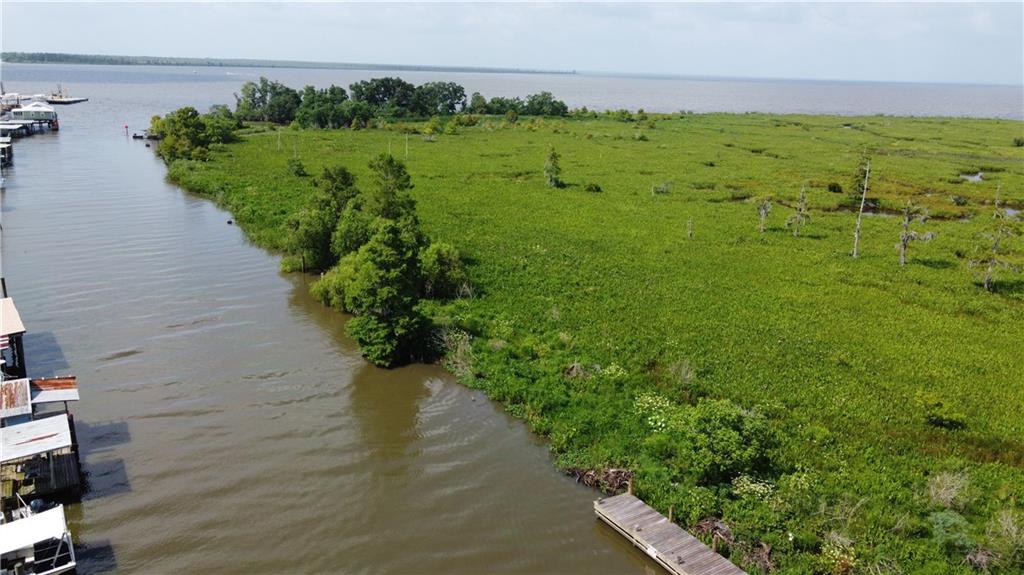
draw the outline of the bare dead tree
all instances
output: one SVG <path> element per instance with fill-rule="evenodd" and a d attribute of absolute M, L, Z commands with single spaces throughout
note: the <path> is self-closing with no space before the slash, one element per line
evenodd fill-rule
<path fill-rule="evenodd" d="M 861 236 L 861 229 L 862 217 L 865 205 L 868 188 L 870 172 L 870 160 L 867 160 L 864 169 L 864 176 L 860 206 L 856 223 L 854 238 L 853 257 L 856 258 L 859 256 L 859 243 Z"/>
<path fill-rule="evenodd" d="M 806 206 L 806 186 L 802 186 L 798 202 L 795 213 L 790 216 L 786 221 L 786 227 L 793 229 L 793 237 L 798 237 L 802 226 L 809 220 L 809 212 Z"/>
<path fill-rule="evenodd" d="M 906 255 L 909 244 L 914 241 L 930 241 L 934 236 L 933 232 L 921 233 L 910 229 L 911 225 L 914 221 L 919 221 L 923 223 L 927 221 L 927 212 L 914 204 L 912 200 L 909 199 L 903 211 L 902 230 L 899 235 L 899 242 L 896 246 L 899 251 L 899 264 L 901 267 L 906 265 Z"/>
<path fill-rule="evenodd" d="M 771 198 L 766 196 L 759 200 L 757 205 L 759 217 L 759 232 L 764 233 L 766 229 L 766 222 L 772 207 Z"/>

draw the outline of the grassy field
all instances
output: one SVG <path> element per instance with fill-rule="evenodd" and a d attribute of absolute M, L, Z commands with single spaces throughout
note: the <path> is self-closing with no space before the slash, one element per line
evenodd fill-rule
<path fill-rule="evenodd" d="M 312 191 L 311 179 L 292 176 L 286 162 L 297 156 L 312 174 L 341 163 L 366 180 L 368 159 L 386 150 L 407 162 L 424 228 L 432 237 L 459 246 L 469 262 L 473 296 L 427 306 L 438 324 L 467 335 L 449 361 L 467 385 L 481 388 L 549 439 L 562 467 L 588 469 L 634 469 L 638 494 L 663 511 L 672 506 L 679 522 L 709 536 L 705 516 L 721 516 L 734 542 L 728 552 L 752 572 L 809 573 L 967 573 L 986 563 L 994 572 L 1024 573 L 1024 275 L 1005 273 L 989 294 L 967 263 L 992 217 L 997 184 L 1006 206 L 1024 208 L 1024 148 L 1012 145 L 1024 132 L 1024 124 L 1015 121 L 874 117 L 776 116 L 748 114 L 659 117 L 633 123 L 601 119 L 483 121 L 432 141 L 392 130 L 252 132 L 239 143 L 216 149 L 207 163 L 177 162 L 170 167 L 171 179 L 228 207 L 257 244 L 273 249 L 282 247 L 281 223 Z M 769 467 L 722 484 L 693 478 L 692 448 L 682 449 L 672 426 L 709 399 L 726 399 L 763 418 L 773 431 Z M 860 259 L 850 258 L 856 213 L 848 208 L 854 177 L 864 151 L 871 155 L 871 196 L 879 201 L 878 213 L 865 216 Z M 933 216 L 915 229 L 937 233 L 933 241 L 911 243 L 907 267 L 897 266 L 898 211 L 910 197 Z M 798 238 L 783 226 L 805 185 L 811 218 Z M 548 188 L 542 170 L 550 145 L 560 153 L 566 188 Z M 765 233 L 759 232 L 756 199 L 770 195 L 773 203 Z M 1023 241 L 1017 237 L 1008 245 L 1022 264 Z M 985 179 L 971 183 L 959 175 L 980 171 Z M 588 183 L 599 184 L 601 193 L 585 192 Z M 668 193 L 651 192 L 668 181 Z"/>

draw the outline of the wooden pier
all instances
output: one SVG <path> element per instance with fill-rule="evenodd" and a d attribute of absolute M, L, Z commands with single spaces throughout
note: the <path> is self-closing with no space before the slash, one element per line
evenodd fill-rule
<path fill-rule="evenodd" d="M 669 572 L 676 575 L 746 575 L 744 571 L 711 549 L 699 540 L 631 494 L 628 493 L 595 501 L 594 508 L 597 516 L 633 543 Z"/>

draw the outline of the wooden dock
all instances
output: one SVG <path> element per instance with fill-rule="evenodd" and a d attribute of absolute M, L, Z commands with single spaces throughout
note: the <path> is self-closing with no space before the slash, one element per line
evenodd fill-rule
<path fill-rule="evenodd" d="M 746 575 L 744 571 L 711 549 L 703 543 L 636 497 L 628 493 L 595 501 L 594 506 L 597 516 L 633 543 L 673 575 Z"/>

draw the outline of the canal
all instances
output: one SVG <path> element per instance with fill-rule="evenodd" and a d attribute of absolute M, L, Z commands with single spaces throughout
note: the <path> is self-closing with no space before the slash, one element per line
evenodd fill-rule
<path fill-rule="evenodd" d="M 6 89 L 26 93 L 49 91 L 59 82 L 90 102 L 59 109 L 62 130 L 16 141 L 16 161 L 3 196 L 3 272 L 28 330 L 26 350 L 32 377 L 77 373 L 83 400 L 73 407 L 90 488 L 81 504 L 69 507 L 70 523 L 80 549 L 82 572 L 523 573 L 653 573 L 646 559 L 594 519 L 590 504 L 597 494 L 555 471 L 544 443 L 478 392 L 461 387 L 437 367 L 420 365 L 389 371 L 368 366 L 344 331 L 344 318 L 309 298 L 305 277 L 278 272 L 279 259 L 249 244 L 226 212 L 165 182 L 165 168 L 145 145 L 124 135 L 146 127 L 149 117 L 185 105 L 227 104 L 244 79 L 216 70 L 51 66 L 4 67 Z"/>

